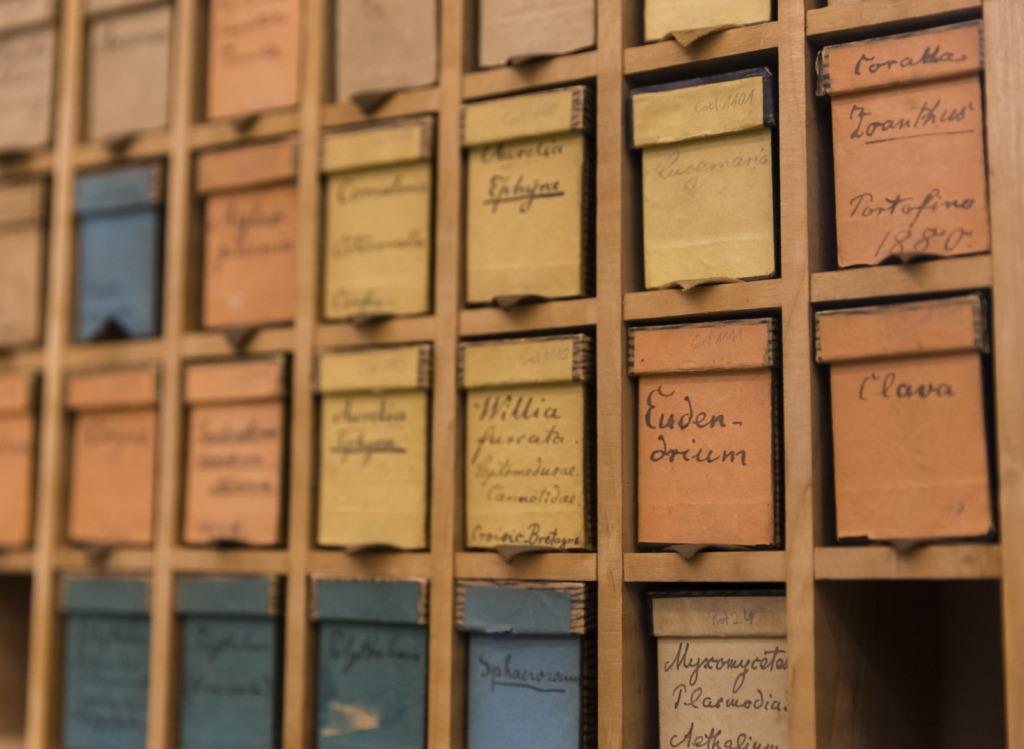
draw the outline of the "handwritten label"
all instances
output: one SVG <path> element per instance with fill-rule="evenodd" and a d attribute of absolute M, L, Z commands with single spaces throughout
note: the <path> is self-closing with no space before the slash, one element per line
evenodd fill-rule
<path fill-rule="evenodd" d="M 184 654 L 182 678 L 181 727 L 183 745 L 205 749 L 227 745 L 244 745 L 264 749 L 272 749 L 277 743 L 279 674 L 277 665 L 280 651 L 278 625 L 276 621 L 205 617 L 188 617 L 184 624 Z"/>
<path fill-rule="evenodd" d="M 16 33 L 0 41 L 0 149 L 29 148 L 50 142 L 55 54 L 55 30 L 50 27 L 33 31 Z"/>
<path fill-rule="evenodd" d="M 491 548 L 503 545 L 527 545 L 559 550 L 587 548 L 584 449 L 584 423 L 585 397 L 582 383 L 506 388 L 483 388 L 466 392 L 466 544 L 472 548 Z"/>
<path fill-rule="evenodd" d="M 878 264 L 892 255 L 919 254 L 953 256 L 989 250 L 988 212 L 983 143 L 983 115 L 979 77 L 972 76 L 954 80 L 919 84 L 909 88 L 854 93 L 833 97 L 833 130 L 836 166 L 836 199 L 840 265 Z"/>
<path fill-rule="evenodd" d="M 116 617 L 69 615 L 66 624 L 63 742 L 68 746 L 99 746 L 112 743 L 123 746 L 144 746 L 146 736 L 149 663 L 149 621 L 141 617 Z"/>
<path fill-rule="evenodd" d="M 190 409 L 188 476 L 184 537 L 189 543 L 207 543 L 217 541 L 231 541 L 255 545 L 271 545 L 280 541 L 281 534 L 283 431 L 284 407 L 280 402 L 197 407 Z"/>
<path fill-rule="evenodd" d="M 342 319 L 360 315 L 402 315 L 426 313 L 430 310 L 432 244 L 433 168 L 431 163 L 421 162 L 341 173 L 330 177 L 327 184 L 326 255 L 324 303 L 324 315 L 330 319 Z"/>
<path fill-rule="evenodd" d="M 297 233 L 296 187 L 291 185 L 252 190 L 235 194 L 214 195 L 206 199 L 204 302 L 204 323 L 206 327 L 244 326 L 290 321 L 294 315 L 295 295 L 295 252 Z"/>
<path fill-rule="evenodd" d="M 724 749 L 784 749 L 788 746 L 787 703 L 788 652 L 785 638 L 690 639 L 661 636 L 658 640 L 658 673 L 660 745 L 663 749 L 676 749 L 680 747 L 700 747 Z"/>
<path fill-rule="evenodd" d="M 12 345 L 30 343 L 38 340 L 41 333 L 41 319 L 43 229 L 32 225 L 0 232 L 0 241 L 5 249 L 0 254 L 0 345 Z"/>
<path fill-rule="evenodd" d="M 557 747 L 580 747 L 582 659 L 580 638 L 572 636 L 554 637 L 538 636 L 522 637 L 473 634 L 470 638 L 468 665 L 468 745 L 481 747 L 494 745 L 493 737 L 508 734 L 508 726 L 517 726 L 516 740 L 502 741 L 500 745 L 519 748 L 546 746 Z"/>
<path fill-rule="evenodd" d="M 404 391 L 382 394 L 341 394 L 324 396 L 321 407 L 319 542 L 323 544 L 343 546 L 381 544 L 407 549 L 424 548 L 426 543 L 427 472 L 428 440 L 427 427 L 428 395 L 427 391 Z"/>
<path fill-rule="evenodd" d="M 574 296 L 583 293 L 582 234 L 584 135 L 578 132 L 480 146 L 469 151 L 467 207 L 467 297 L 470 302 L 488 302 L 501 294 L 535 294 L 548 297 Z"/>
<path fill-rule="evenodd" d="M 773 542 L 773 465 L 771 375 L 767 369 L 647 376 L 640 379 L 638 494 L 639 498 L 639 540 L 646 543 L 708 543 L 765 544 Z"/>
<path fill-rule="evenodd" d="M 210 25 L 207 102 L 207 115 L 212 118 L 240 115 L 266 109 L 296 104 L 298 95 L 299 1 L 295 0 L 213 0 L 210 4 Z"/>

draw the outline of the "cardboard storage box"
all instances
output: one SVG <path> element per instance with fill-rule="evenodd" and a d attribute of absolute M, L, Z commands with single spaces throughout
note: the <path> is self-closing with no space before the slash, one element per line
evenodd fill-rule
<path fill-rule="evenodd" d="M 0 184 L 0 347 L 11 347 L 41 343 L 45 259 L 47 242 L 48 202 L 48 181 L 39 179 Z"/>
<path fill-rule="evenodd" d="M 535 0 L 477 0 L 479 19 L 478 42 L 478 65 L 483 68 L 512 64 L 533 59 L 568 54 L 593 47 L 596 43 L 596 18 L 597 12 L 595 0 L 548 0 L 542 3 Z"/>
<path fill-rule="evenodd" d="M 28 545 L 32 536 L 33 502 L 35 492 L 37 415 L 36 411 L 37 379 L 35 375 L 23 374 L 0 375 L 0 517 L 4 518 L 0 526 L 0 547 Z"/>
<path fill-rule="evenodd" d="M 49 144 L 52 138 L 57 38 L 57 0 L 24 0 L 20 2 L 5 2 L 0 9 L 0 152 L 18 152 Z"/>
<path fill-rule="evenodd" d="M 874 265 L 893 259 L 903 260 L 924 256 L 946 257 L 989 251 L 990 245 L 981 71 L 983 67 L 982 21 L 978 20 L 901 35 L 825 47 L 818 57 L 818 96 L 831 95 L 837 232 L 839 266 Z"/>
<path fill-rule="evenodd" d="M 781 542 L 780 481 L 776 375 L 780 366 L 778 323 L 772 318 L 634 328 L 629 331 L 628 355 L 629 374 L 638 377 L 638 541 L 642 544 L 739 545 L 747 546 L 772 545 Z"/>
<path fill-rule="evenodd" d="M 372 545 L 408 550 L 423 549 L 428 545 L 427 526 L 429 487 L 429 425 L 431 370 L 431 345 L 418 345 L 326 353 L 320 355 L 317 389 L 320 394 L 319 520 L 317 538 L 319 545 L 344 547 L 353 552 Z"/>
<path fill-rule="evenodd" d="M 328 320 L 363 319 L 428 313 L 432 306 L 433 215 L 434 203 L 434 118 L 430 116 L 399 120 L 325 134 L 322 139 L 321 167 L 326 177 L 325 200 L 323 316 Z"/>
<path fill-rule="evenodd" d="M 824 312 L 816 314 L 816 359 L 830 366 L 837 536 L 841 539 L 906 540 L 986 536 L 994 529 L 987 438 L 982 354 L 988 352 L 986 312 L 980 295 Z"/>
<path fill-rule="evenodd" d="M 632 146 L 642 150 L 645 288 L 686 287 L 695 282 L 766 278 L 776 274 L 776 238 L 773 139 L 775 111 L 772 75 L 766 67 L 632 90 Z"/>
<path fill-rule="evenodd" d="M 319 667 L 317 749 L 422 749 L 426 746 L 428 661 L 427 584 L 426 580 L 318 578 L 312 581 L 311 619 L 319 623 Z"/>

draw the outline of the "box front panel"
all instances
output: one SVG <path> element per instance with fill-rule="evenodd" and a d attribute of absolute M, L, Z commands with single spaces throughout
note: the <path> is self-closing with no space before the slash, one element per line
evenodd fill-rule
<path fill-rule="evenodd" d="M 768 127 L 731 134 L 643 148 L 643 200 L 644 256 L 646 288 L 655 288 L 677 281 L 719 277 L 743 279 L 770 276 L 775 272 L 775 245 L 771 132 Z"/>
<path fill-rule="evenodd" d="M 964 353 L 833 364 L 831 374 L 837 529 L 840 538 L 901 539 L 980 536 L 993 527 L 980 355 L 973 351 Z"/>
<path fill-rule="evenodd" d="M 45 232 L 42 226 L 27 225 L 14 229 L 5 230 L 0 233 L 0 345 L 18 345 L 38 342 L 41 337 L 43 266 Z"/>
<path fill-rule="evenodd" d="M 272 108 L 291 106 L 298 102 L 300 1 L 294 0 L 210 0 L 206 115 L 210 118 L 237 116 Z"/>
<path fill-rule="evenodd" d="M 31 537 L 32 508 L 34 481 L 36 429 L 35 417 L 28 415 L 0 416 L 0 517 L 3 521 L 0 525 L 0 545 L 23 545 L 28 543 Z"/>
<path fill-rule="evenodd" d="M 944 257 L 983 252 L 990 248 L 982 102 L 980 78 L 974 75 L 963 78 L 833 97 L 832 106 L 839 266 L 876 265 L 892 255 L 922 253 Z"/>
<path fill-rule="evenodd" d="M 181 749 L 276 749 L 279 742 L 280 679 L 279 674 L 279 622 L 269 619 L 189 616 L 185 619 L 183 630 L 183 667 L 181 689 Z"/>
<path fill-rule="evenodd" d="M 323 622 L 320 630 L 319 683 L 317 749 L 423 749 L 426 739 L 427 627 Z"/>
<path fill-rule="evenodd" d="M 560 55 L 594 46 L 596 39 L 596 10 L 594 0 L 481 0 L 479 10 L 479 67 L 490 67 L 508 64 L 510 59 L 520 57 Z"/>
<path fill-rule="evenodd" d="M 139 12 L 130 12 L 92 21 L 89 28 L 89 53 L 87 119 L 87 130 L 89 138 L 100 138 L 163 127 L 167 124 L 169 100 L 169 68 L 171 41 L 172 11 L 170 4 Z"/>
<path fill-rule="evenodd" d="M 268 402 L 217 406 L 196 406 L 189 410 L 188 468 L 184 536 L 186 543 L 203 543 L 227 541 L 260 546 L 274 545 L 281 541 L 283 493 L 282 478 L 284 447 L 284 403 Z"/>
<path fill-rule="evenodd" d="M 0 150 L 31 148 L 49 143 L 51 136 L 56 37 L 56 30 L 48 27 L 31 31 L 14 33 L 0 41 Z"/>
<path fill-rule="evenodd" d="M 387 545 L 405 549 L 421 549 L 427 546 L 428 404 L 430 394 L 424 390 L 376 394 L 341 394 L 324 396 L 321 404 L 319 544 L 333 546 Z"/>
<path fill-rule="evenodd" d="M 78 341 L 86 341 L 100 332 L 109 321 L 115 321 L 132 337 L 154 336 L 159 333 L 161 257 L 163 226 L 162 208 L 89 216 L 79 220 L 76 336 Z"/>
<path fill-rule="evenodd" d="M 639 538 L 640 543 L 665 543 L 765 545 L 773 543 L 775 529 L 772 383 L 769 369 L 649 376 L 640 379 L 638 413 L 638 480 Z"/>
<path fill-rule="evenodd" d="M 581 383 L 475 389 L 466 392 L 466 452 L 465 459 L 466 545 L 471 548 L 490 548 L 506 545 L 529 545 L 555 550 L 588 548 L 585 460 L 585 388 Z"/>
<path fill-rule="evenodd" d="M 203 325 L 208 328 L 247 326 L 291 321 L 295 311 L 295 254 L 297 235 L 297 192 L 294 184 L 208 197 L 205 205 L 204 290 Z"/>
<path fill-rule="evenodd" d="M 149 620 L 144 617 L 121 617 L 69 614 L 66 621 L 65 634 L 62 746 L 71 749 L 144 749 L 146 745 L 149 671 Z"/>
<path fill-rule="evenodd" d="M 658 697 L 661 749 L 684 747 L 772 747 L 783 749 L 788 747 L 788 655 L 786 638 L 692 638 L 660 637 L 657 646 Z"/>
<path fill-rule="evenodd" d="M 68 534 L 70 540 L 82 543 L 105 543 L 148 544 L 151 540 L 155 471 L 156 411 L 146 409 L 111 412 L 80 413 L 74 419 L 69 507 Z"/>
<path fill-rule="evenodd" d="M 700 29 L 721 25 L 746 25 L 770 21 L 772 16 L 772 0 L 688 0 L 684 3 L 677 0 L 645 0 L 644 6 L 645 18 L 645 40 L 650 41 L 659 40 L 671 32 Z"/>
<path fill-rule="evenodd" d="M 583 228 L 585 135 L 577 132 L 479 146 L 469 151 L 467 189 L 466 296 L 469 303 L 486 303 L 501 295 L 530 294 L 553 298 L 583 295 Z"/>
<path fill-rule="evenodd" d="M 582 704 L 582 657 L 581 638 L 577 636 L 515 636 L 474 634 L 470 636 L 468 666 L 468 749 L 577 749 L 581 746 Z"/>
<path fill-rule="evenodd" d="M 429 312 L 431 304 L 432 221 L 433 205 L 433 165 L 428 161 L 334 174 L 327 181 L 324 287 L 324 316 L 329 319 L 343 319 L 361 315 L 409 315 Z"/>

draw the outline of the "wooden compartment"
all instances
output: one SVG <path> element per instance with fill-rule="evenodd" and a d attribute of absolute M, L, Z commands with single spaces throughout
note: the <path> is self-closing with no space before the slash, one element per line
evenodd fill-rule
<path fill-rule="evenodd" d="M 0 526 L 0 547 L 16 547 L 27 546 L 31 539 L 35 505 L 37 434 L 37 378 L 32 375 L 0 375 L 0 517 L 4 518 Z"/>
<path fill-rule="evenodd" d="M 44 274 L 46 263 L 48 206 L 48 181 L 36 178 L 0 184 L 0 246 L 4 247 L 0 255 L 0 347 L 18 347 L 41 343 L 43 328 Z"/>
<path fill-rule="evenodd" d="M 0 681 L 0 746 L 19 746 L 23 743 L 25 734 L 28 673 L 28 657 L 30 622 L 30 603 L 32 583 L 30 575 L 12 575 L 2 574 L 0 578 L 0 673 L 3 677 Z"/>

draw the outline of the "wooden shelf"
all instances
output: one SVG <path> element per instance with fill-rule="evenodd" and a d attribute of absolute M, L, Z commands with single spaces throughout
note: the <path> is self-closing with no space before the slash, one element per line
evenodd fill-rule
<path fill-rule="evenodd" d="M 0 365 L 6 370 L 11 370 L 20 371 L 41 369 L 43 362 L 43 350 L 37 347 L 31 347 L 6 350 L 0 354 Z"/>
<path fill-rule="evenodd" d="M 101 571 L 106 570 L 129 571 L 143 571 L 151 569 L 153 557 L 152 548 L 114 547 L 108 555 L 98 560 L 93 560 L 84 548 L 66 546 L 55 549 L 56 567 L 69 571 Z"/>
<path fill-rule="evenodd" d="M 171 554 L 171 567 L 179 573 L 198 572 L 225 573 L 274 573 L 283 574 L 288 571 L 288 556 L 286 550 L 273 548 L 263 549 L 223 549 L 196 547 L 174 547 Z"/>
<path fill-rule="evenodd" d="M 439 89 L 435 86 L 400 92 L 390 97 L 371 113 L 365 113 L 352 102 L 336 102 L 324 104 L 321 111 L 320 122 L 321 126 L 327 128 L 355 124 L 372 120 L 436 112 L 439 107 Z"/>
<path fill-rule="evenodd" d="M 851 269 L 813 274 L 811 280 L 811 303 L 819 303 L 874 299 L 888 297 L 930 294 L 986 289 L 992 286 L 992 262 L 990 254 L 929 261 L 904 265 L 892 265 Z"/>
<path fill-rule="evenodd" d="M 591 326 L 596 325 L 597 311 L 596 298 L 585 298 L 523 305 L 508 311 L 495 307 L 469 308 L 460 311 L 460 335 L 468 337 L 528 332 L 533 331 Z"/>
<path fill-rule="evenodd" d="M 745 56 L 775 49 L 779 46 L 781 28 L 779 22 L 769 22 L 724 31 L 701 39 L 685 49 L 673 41 L 664 41 L 624 49 L 624 72 L 627 77 L 650 72 L 670 69 L 715 59 Z"/>
<path fill-rule="evenodd" d="M 0 178 L 7 179 L 16 179 L 20 176 L 52 171 L 54 161 L 52 149 L 48 147 L 33 150 L 18 157 L 0 160 Z"/>
<path fill-rule="evenodd" d="M 786 582 L 786 560 L 784 551 L 751 551 L 721 552 L 709 551 L 697 555 L 688 561 L 676 554 L 668 552 L 646 553 L 632 553 L 624 555 L 624 581 L 629 582 Z"/>
<path fill-rule="evenodd" d="M 319 549 L 311 552 L 309 568 L 311 574 L 323 576 L 379 576 L 402 577 L 429 577 L 431 566 L 431 556 L 429 552 L 381 552 L 369 551 L 357 554 L 348 554 L 344 551 Z"/>
<path fill-rule="evenodd" d="M 922 26 L 945 24 L 980 16 L 982 5 L 981 0 L 864 0 L 860 2 L 847 3 L 806 11 L 806 32 L 808 37 L 823 44 L 857 38 L 864 38 L 907 30 L 909 23 Z"/>
<path fill-rule="evenodd" d="M 194 331 L 184 335 L 182 343 L 183 355 L 187 358 L 234 356 L 234 350 L 225 335 L 218 331 Z M 245 352 L 250 354 L 287 352 L 293 349 L 294 333 L 292 326 L 260 328 L 245 348 Z"/>
<path fill-rule="evenodd" d="M 220 146 L 239 145 L 247 142 L 284 134 L 297 132 L 299 128 L 299 115 L 295 108 L 261 114 L 251 128 L 241 132 L 229 121 L 220 121 L 204 122 L 193 125 L 190 135 L 190 143 L 193 149 L 200 149 Z"/>
<path fill-rule="evenodd" d="M 15 549 L 13 550 L 0 550 L 0 574 L 8 575 L 13 574 L 31 574 L 33 566 L 33 552 L 28 549 Z M 3 749 L 2 743 L 0 749 Z"/>
<path fill-rule="evenodd" d="M 349 323 L 325 323 L 317 326 L 315 346 L 319 348 L 344 347 L 378 344 L 412 343 L 430 341 L 434 338 L 436 322 L 434 316 L 424 316 L 393 318 L 377 323 L 357 326 Z"/>
<path fill-rule="evenodd" d="M 159 361 L 163 348 L 162 340 L 158 338 L 148 338 L 99 342 L 95 343 L 69 345 L 66 355 L 66 360 L 70 368 L 86 369 L 94 367 L 119 366 Z"/>
<path fill-rule="evenodd" d="M 781 302 L 782 282 L 781 278 L 758 281 L 697 287 L 686 292 L 676 289 L 645 291 L 626 294 L 624 298 L 624 319 L 628 321 L 651 321 L 663 318 L 688 317 L 740 311 L 754 313 L 766 312 L 779 308 Z"/>
<path fill-rule="evenodd" d="M 76 162 L 78 167 L 83 169 L 111 164 L 115 162 L 159 157 L 167 155 L 170 147 L 170 137 L 166 131 L 161 130 L 143 134 L 131 142 L 127 148 L 120 152 L 112 150 L 107 143 L 100 141 L 93 141 L 80 144 L 76 152 Z"/>
<path fill-rule="evenodd" d="M 463 79 L 463 97 L 465 101 L 542 88 L 551 88 L 581 82 L 596 77 L 598 56 L 596 50 L 565 56 L 545 59 L 514 66 L 506 66 L 467 73 Z"/>
<path fill-rule="evenodd" d="M 596 580 L 597 555 L 593 553 L 549 553 L 523 554 L 506 563 L 496 552 L 482 551 L 484 552 L 456 552 L 455 573 L 456 578 L 542 580 L 587 582 Z"/>
<path fill-rule="evenodd" d="M 820 580 L 924 580 L 957 579 L 966 580 L 999 579 L 1002 570 L 1001 549 L 998 545 L 981 544 L 927 546 L 902 554 L 887 546 L 835 547 L 818 547 L 814 552 L 815 579 Z"/>

